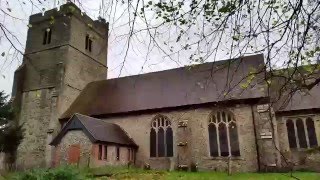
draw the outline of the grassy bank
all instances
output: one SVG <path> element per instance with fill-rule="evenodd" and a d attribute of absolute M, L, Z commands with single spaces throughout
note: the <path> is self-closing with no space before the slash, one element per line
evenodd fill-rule
<path fill-rule="evenodd" d="M 164 171 L 146 170 L 134 168 L 118 167 L 104 167 L 89 169 L 78 169 L 75 167 L 70 166 L 66 166 L 54 169 L 37 169 L 24 172 L 14 173 L 9 174 L 3 178 L 5 179 L 28 180 L 88 180 L 90 179 L 94 180 L 119 179 L 123 179 L 138 180 L 142 179 L 173 180 L 179 179 L 194 180 L 208 180 L 212 179 L 217 180 L 273 180 L 288 180 L 292 179 L 311 180 L 316 180 L 320 179 L 320 173 L 302 172 L 295 172 L 292 174 L 295 178 L 291 177 L 291 173 L 237 173 L 230 176 L 228 174 L 219 172 L 190 172 L 174 171 L 172 172 Z"/>
<path fill-rule="evenodd" d="M 109 179 L 153 179 L 176 180 L 174 179 L 201 180 L 206 180 L 210 179 L 217 180 L 225 180 L 223 179 L 230 180 L 251 180 L 249 179 L 256 180 L 288 180 L 292 179 L 311 180 L 320 180 L 320 173 L 304 172 L 294 172 L 291 178 L 291 173 L 237 173 L 230 176 L 226 173 L 218 172 L 192 172 L 172 171 L 174 172 L 163 171 L 145 170 L 133 168 L 127 169 L 129 168 L 117 167 L 103 167 L 90 170 L 90 174 L 95 175 L 95 178 L 100 180 Z"/>

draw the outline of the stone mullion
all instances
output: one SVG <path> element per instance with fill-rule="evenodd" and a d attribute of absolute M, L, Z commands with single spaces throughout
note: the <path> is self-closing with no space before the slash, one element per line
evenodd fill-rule
<path fill-rule="evenodd" d="M 220 137 L 219 133 L 219 129 L 218 128 L 219 124 L 215 124 L 216 131 L 217 145 L 218 152 L 218 156 L 221 156 L 220 146 L 219 135 Z"/>
<path fill-rule="evenodd" d="M 157 128 L 155 128 L 156 136 L 156 157 L 158 157 L 158 126 L 158 122 L 156 122 L 157 126 L 156 125 Z"/>
<path fill-rule="evenodd" d="M 300 146 L 298 135 L 297 132 L 298 134 L 296 124 L 296 119 L 293 119 L 294 126 L 295 136 L 297 147 L 299 150 Z"/>
<path fill-rule="evenodd" d="M 303 122 L 305 134 L 306 141 L 307 143 L 307 147 L 310 148 L 309 137 L 308 138 L 308 133 L 306 125 L 306 118 L 303 118 L 302 120 Z"/>
<path fill-rule="evenodd" d="M 227 138 L 228 144 L 229 158 L 231 155 L 231 147 L 230 143 L 229 130 L 229 124 L 227 123 L 225 123 L 227 131 Z"/>
<path fill-rule="evenodd" d="M 167 147 L 166 140 L 167 138 L 166 137 L 167 133 L 166 135 L 167 127 L 165 129 L 163 126 L 164 132 L 164 147 L 165 153 L 164 151 L 164 156 L 167 157 Z M 165 124 L 167 122 L 164 122 L 164 126 Z"/>

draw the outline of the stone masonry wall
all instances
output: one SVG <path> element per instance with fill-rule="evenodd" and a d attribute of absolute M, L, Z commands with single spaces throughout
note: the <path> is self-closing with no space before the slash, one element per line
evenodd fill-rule
<path fill-rule="evenodd" d="M 107 165 L 116 165 L 114 166 L 123 165 L 127 165 L 129 161 L 128 147 L 121 146 L 117 146 L 113 144 L 107 145 L 107 157 L 105 160 L 104 153 L 104 143 L 103 145 L 102 158 L 100 161 L 98 158 L 99 144 L 93 144 L 85 134 L 80 130 L 75 130 L 71 131 L 68 131 L 66 135 L 62 139 L 61 141 L 55 149 L 55 156 L 52 163 L 56 166 L 68 164 L 69 148 L 73 145 L 80 146 L 80 156 L 79 160 L 77 164 L 82 167 L 95 167 Z M 118 161 L 116 155 L 116 148 L 119 147 L 120 156 Z"/>
<path fill-rule="evenodd" d="M 104 155 L 104 149 L 103 147 L 102 158 L 100 161 L 97 157 L 98 157 L 98 152 L 99 144 L 94 144 L 93 146 L 92 157 L 90 165 L 91 167 L 95 167 L 109 165 L 117 166 L 124 165 L 128 165 L 129 162 L 129 158 L 128 147 L 111 145 L 107 145 L 107 157 L 105 160 Z M 120 156 L 118 161 L 117 159 L 116 156 L 116 148 L 119 147 Z"/>
<path fill-rule="evenodd" d="M 37 166 L 43 166 L 47 163 L 43 157 L 46 157 L 46 148 L 49 143 L 47 140 L 47 136 L 49 128 L 51 117 L 51 113 L 53 109 L 52 105 L 54 89 L 43 89 L 41 90 L 30 91 L 23 93 L 22 100 L 22 104 L 20 116 L 20 124 L 24 124 L 25 133 L 24 138 L 21 144 L 18 149 L 17 156 L 17 165 L 25 168 Z"/>
<path fill-rule="evenodd" d="M 59 116 L 66 111 L 71 104 L 80 93 L 83 88 L 90 82 L 99 80 L 103 80 L 107 78 L 107 67 L 94 61 L 90 57 L 78 52 L 75 48 L 69 47 L 67 57 L 68 61 L 66 62 L 63 80 L 63 86 L 61 90 L 59 101 L 59 107 L 58 114 Z"/>
<path fill-rule="evenodd" d="M 277 116 L 278 136 L 282 138 L 279 139 L 280 143 L 280 150 L 282 154 L 285 158 L 285 160 L 282 160 L 282 165 L 283 167 L 287 167 L 293 165 L 294 165 L 294 169 L 305 169 L 314 170 L 320 172 L 320 152 L 318 151 L 309 151 L 306 149 L 290 149 L 289 145 L 288 134 L 286 124 L 286 120 L 291 117 L 291 118 L 304 117 L 312 117 L 314 123 L 316 134 L 318 145 L 319 147 L 320 143 L 320 115 L 319 113 L 307 114 L 301 113 L 299 114 L 287 116 L 285 115 L 281 115 Z"/>
<path fill-rule="evenodd" d="M 190 158 L 192 162 L 197 163 L 200 169 L 226 171 L 228 167 L 228 158 L 213 158 L 209 156 L 209 149 L 208 128 L 209 116 L 212 111 L 217 108 L 213 107 L 211 108 L 200 108 L 187 110 L 169 111 L 159 113 L 166 116 L 172 121 L 173 137 L 173 148 L 174 156 L 171 158 L 150 158 L 150 132 L 151 122 L 158 113 L 152 113 L 119 117 L 106 118 L 105 121 L 115 123 L 121 126 L 133 139 L 139 146 L 136 156 L 136 165 L 142 167 L 145 163 L 149 163 L 152 169 L 172 169 L 179 165 L 179 161 L 183 161 L 177 151 L 177 142 L 180 137 L 177 137 L 177 130 L 179 121 L 183 121 L 187 122 L 187 134 L 189 141 L 185 148 L 189 148 L 189 154 L 183 157 Z M 248 172 L 253 171 L 257 171 L 257 154 L 256 150 L 254 128 L 252 117 L 251 105 L 237 105 L 236 106 L 225 108 L 233 113 L 235 118 L 236 118 L 239 138 L 239 143 L 241 156 L 236 158 L 232 158 L 231 163 L 231 168 L 233 172 L 244 171 Z"/>
<path fill-rule="evenodd" d="M 88 23 L 84 22 L 80 19 L 75 16 L 72 18 L 71 25 L 71 32 L 70 45 L 76 49 L 80 50 L 81 52 L 87 56 L 91 57 L 93 59 L 97 62 L 105 66 L 107 65 L 108 33 L 107 29 L 103 29 L 105 30 L 103 32 L 99 32 L 95 29 L 91 28 L 90 22 Z M 91 40 L 92 40 L 92 48 L 91 52 L 85 49 L 85 40 L 86 35 L 89 35 Z M 78 30 L 81 29 L 81 31 Z"/>
<path fill-rule="evenodd" d="M 82 166 L 87 166 L 90 164 L 91 158 L 92 144 L 88 137 L 80 130 L 76 130 L 72 131 L 68 131 L 67 133 L 62 139 L 60 143 L 56 149 L 56 157 L 54 157 L 60 161 L 55 165 L 59 165 L 68 164 L 68 151 L 71 145 L 80 145 L 80 154 L 79 165 Z"/>
<path fill-rule="evenodd" d="M 257 111 L 254 111 L 255 121 L 255 125 L 257 137 L 257 141 L 259 154 L 260 170 L 263 171 L 273 171 L 277 169 L 277 167 L 280 167 L 280 163 L 281 159 L 280 160 L 279 145 L 279 140 L 277 132 L 277 125 L 273 110 L 269 105 L 270 104 L 261 104 L 263 105 L 258 105 L 254 107 Z"/>

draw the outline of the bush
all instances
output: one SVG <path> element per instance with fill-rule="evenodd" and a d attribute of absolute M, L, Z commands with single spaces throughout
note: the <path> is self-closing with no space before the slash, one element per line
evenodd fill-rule
<path fill-rule="evenodd" d="M 18 174 L 15 178 L 17 180 L 83 180 L 88 179 L 85 174 L 81 174 L 79 170 L 77 168 L 70 166 L 65 166 L 61 167 L 53 169 L 39 169 L 27 171 L 23 173 Z"/>
<path fill-rule="evenodd" d="M 190 165 L 190 171 L 193 172 L 198 172 L 198 167 L 196 163 L 192 162 Z"/>
<path fill-rule="evenodd" d="M 146 170 L 150 170 L 151 169 L 150 164 L 146 163 L 145 162 L 143 169 Z"/>

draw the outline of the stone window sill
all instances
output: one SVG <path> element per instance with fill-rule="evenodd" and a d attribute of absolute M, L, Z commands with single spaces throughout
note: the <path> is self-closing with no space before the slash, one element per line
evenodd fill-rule
<path fill-rule="evenodd" d="M 153 160 L 169 160 L 173 158 L 174 157 L 151 157 L 148 159 Z"/>
<path fill-rule="evenodd" d="M 306 152 L 311 151 L 316 148 L 291 148 L 290 150 L 293 152 Z"/>
<path fill-rule="evenodd" d="M 230 160 L 245 160 L 243 157 L 239 156 L 239 157 L 208 157 L 205 159 L 212 160 L 225 160 L 226 161 L 230 159 L 229 158 L 231 159 Z"/>

